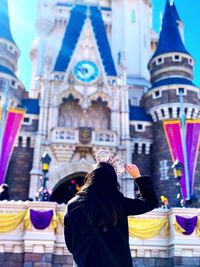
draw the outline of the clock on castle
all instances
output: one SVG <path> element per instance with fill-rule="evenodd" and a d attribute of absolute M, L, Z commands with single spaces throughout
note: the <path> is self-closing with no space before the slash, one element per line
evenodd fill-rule
<path fill-rule="evenodd" d="M 88 61 L 84 60 L 85 61 L 80 61 L 75 65 L 74 70 L 74 74 L 77 80 L 82 81 L 80 82 L 88 83 L 93 81 L 97 78 L 99 73 L 97 65 L 93 62 L 92 61 Z"/>

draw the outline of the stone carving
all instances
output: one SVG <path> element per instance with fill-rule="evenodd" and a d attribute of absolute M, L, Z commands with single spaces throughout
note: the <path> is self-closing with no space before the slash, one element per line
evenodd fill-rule
<path fill-rule="evenodd" d="M 73 128 L 86 127 L 90 127 L 94 129 L 97 129 L 106 130 L 110 129 L 110 110 L 107 106 L 107 103 L 100 98 L 95 101 L 92 101 L 91 105 L 86 109 L 83 109 L 79 103 L 79 99 L 74 99 L 72 95 L 71 95 L 67 98 L 63 99 L 63 103 L 60 105 L 59 110 L 58 126 L 61 127 Z"/>

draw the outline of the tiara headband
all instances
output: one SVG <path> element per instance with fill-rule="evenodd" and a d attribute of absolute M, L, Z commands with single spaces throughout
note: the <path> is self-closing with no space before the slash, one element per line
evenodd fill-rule
<path fill-rule="evenodd" d="M 116 156 L 110 152 L 106 150 L 101 150 L 97 152 L 95 158 L 97 162 L 98 163 L 103 162 L 108 163 L 112 165 L 114 169 L 117 174 L 123 174 L 125 172 L 124 163 L 119 157 L 117 154 Z"/>

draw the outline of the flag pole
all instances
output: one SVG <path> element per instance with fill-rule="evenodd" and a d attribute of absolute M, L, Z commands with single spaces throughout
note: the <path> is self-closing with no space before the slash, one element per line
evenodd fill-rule
<path fill-rule="evenodd" d="M 184 94 L 182 90 L 179 90 L 180 102 L 180 117 L 181 127 L 182 139 L 183 149 L 184 163 L 184 167 L 186 182 L 186 200 L 190 200 L 190 187 L 189 178 L 188 163 L 188 159 L 186 143 L 186 129 L 185 125 L 186 123 L 186 119 L 184 107 L 184 103 L 183 94 Z"/>

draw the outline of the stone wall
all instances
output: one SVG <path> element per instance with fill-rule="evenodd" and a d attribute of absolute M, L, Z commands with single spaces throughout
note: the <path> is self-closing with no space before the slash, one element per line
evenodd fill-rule
<path fill-rule="evenodd" d="M 198 257 L 192 257 L 194 258 L 187 257 L 183 257 L 165 258 L 138 258 L 140 257 L 133 259 L 133 267 L 195 267 L 200 266 L 200 258 Z"/>
<path fill-rule="evenodd" d="M 33 148 L 29 147 L 25 147 L 19 146 L 20 147 L 15 147 L 12 155 L 8 169 L 7 175 L 5 181 L 9 185 L 10 193 L 10 198 L 16 200 L 22 200 L 24 201 L 28 199 L 29 188 L 30 176 L 30 172 L 32 167 L 33 153 Z"/>
<path fill-rule="evenodd" d="M 149 95 L 148 92 L 142 100 L 143 105 L 145 105 L 146 110 L 149 110 L 150 108 L 162 105 L 165 105 L 166 107 L 167 103 L 169 108 L 173 107 L 172 106 L 171 103 L 178 103 L 176 104 L 180 106 L 180 96 L 176 94 L 176 89 L 179 88 L 187 88 L 186 86 L 170 85 L 168 87 L 168 91 L 166 88 L 162 90 L 160 89 L 162 88 L 157 87 L 157 90 L 158 91 L 162 91 L 162 97 L 161 97 L 154 99 L 153 98 L 153 93 L 151 95 L 151 91 L 150 91 Z M 198 91 L 196 90 L 192 90 L 192 88 L 190 86 L 187 91 L 187 95 L 185 96 L 184 97 L 184 104 L 191 104 L 199 106 L 200 104 L 200 100 L 198 96 Z M 156 90 L 154 90 L 153 92 L 155 92 Z"/>
<path fill-rule="evenodd" d="M 0 253 L 0 267 L 23 267 L 24 265 L 24 254 L 22 253 L 14 253 L 10 252 L 12 253 Z"/>
<path fill-rule="evenodd" d="M 147 155 L 144 153 L 139 154 L 135 153 L 133 153 L 132 156 L 132 162 L 137 165 L 140 170 L 142 175 L 147 175 L 151 176 L 152 174 L 152 165 L 151 156 L 149 154 Z"/>
<path fill-rule="evenodd" d="M 198 215 L 200 209 L 189 209 L 178 208 L 169 210 L 155 209 L 154 211 L 138 216 L 139 219 L 168 218 L 170 227 L 170 234 L 167 236 L 163 228 L 157 236 L 147 239 L 135 238 L 130 238 L 130 247 L 133 260 L 133 267 L 195 267 L 200 266 L 200 246 L 199 237 L 195 229 L 191 235 L 184 235 L 181 233 L 176 232 L 173 223 L 175 215 L 177 215 L 190 218 Z M 0 237 L 0 267 L 72 267 L 72 256 L 67 249 L 64 242 L 63 227 L 61 222 L 59 222 L 57 230 L 53 230 L 49 227 L 43 230 L 38 230 L 31 226 L 31 229 L 22 229 L 21 224 L 14 231 L 3 233 L 1 230 Z M 65 205 L 57 205 L 56 203 L 44 202 L 0 201 L 0 214 L 5 213 L 17 213 L 21 211 L 26 211 L 30 208 L 39 211 L 45 211 L 53 209 L 55 211 L 56 215 L 65 213 Z"/>
<path fill-rule="evenodd" d="M 162 121 L 159 121 L 153 124 L 153 132 L 154 140 L 153 138 L 152 159 L 152 163 L 153 177 L 154 189 L 155 187 L 157 193 L 157 197 L 160 197 L 162 195 L 166 196 L 169 200 L 170 205 L 174 206 L 178 206 L 176 204 L 177 187 L 175 185 L 176 182 L 174 177 L 172 168 L 171 167 L 173 163 L 170 155 L 167 141 L 164 132 L 163 124 Z M 161 167 L 164 161 L 166 162 L 166 168 L 168 168 L 167 175 L 166 177 L 162 176 L 162 171 Z"/>
<path fill-rule="evenodd" d="M 7 253 L 0 253 L 0 267 L 73 267 L 73 259 L 71 255 L 58 255 L 60 256 L 49 254 L 43 254 L 31 253 L 27 254 Z M 138 257 L 133 259 L 133 267 L 192 267 L 200 267 L 200 257 L 185 257 L 163 258 L 148 258 Z"/>

